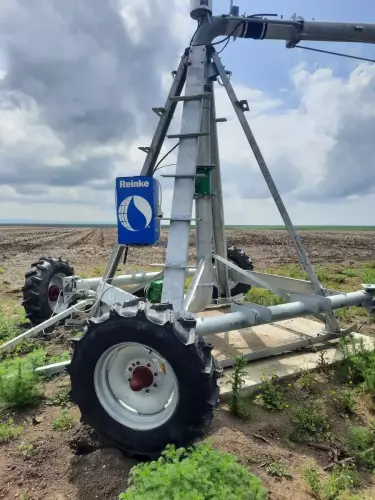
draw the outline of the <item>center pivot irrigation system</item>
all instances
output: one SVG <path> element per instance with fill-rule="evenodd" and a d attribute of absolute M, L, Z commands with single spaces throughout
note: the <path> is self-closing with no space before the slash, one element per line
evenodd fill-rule
<path fill-rule="evenodd" d="M 247 101 L 238 99 L 215 47 L 231 38 L 270 39 L 285 40 L 288 48 L 293 48 L 301 41 L 337 41 L 375 43 L 375 24 L 319 22 L 308 22 L 294 15 L 290 20 L 265 18 L 266 15 L 240 16 L 238 7 L 232 6 L 229 15 L 212 16 L 212 0 L 192 0 L 190 16 L 199 23 L 190 44 L 183 54 L 164 107 L 152 108 L 160 118 L 150 146 L 141 148 L 147 155 L 140 176 L 116 179 L 118 226 L 118 241 L 111 255 L 103 278 L 81 279 L 67 262 L 60 259 L 43 258 L 26 273 L 23 304 L 29 319 L 36 326 L 1 347 L 5 350 L 63 320 L 70 325 L 84 325 L 83 335 L 75 340 L 71 361 L 40 368 L 51 374 L 67 369 L 70 376 L 72 398 L 80 409 L 82 420 L 117 447 L 129 453 L 151 457 L 159 454 L 169 442 L 184 447 L 205 435 L 219 398 L 218 380 L 224 368 L 233 365 L 233 359 L 218 363 L 212 356 L 213 345 L 208 342 L 210 335 L 307 315 L 314 315 L 322 321 L 322 333 L 316 338 L 248 355 L 248 360 L 310 346 L 313 342 L 324 343 L 348 333 L 340 328 L 334 310 L 348 306 L 363 306 L 373 313 L 375 284 L 366 284 L 361 291 L 345 294 L 325 289 L 320 284 L 299 237 L 295 230 L 245 116 L 249 108 Z M 249 258 L 240 250 L 226 245 L 217 124 L 227 120 L 216 117 L 214 85 L 218 81 L 226 90 L 246 137 L 299 255 L 300 262 L 310 279 L 306 281 L 255 272 Z M 166 138 L 179 140 L 175 174 L 164 176 L 174 178 L 174 189 L 165 263 L 157 265 L 164 271 L 117 276 L 117 270 L 130 245 L 155 245 L 160 237 L 161 214 L 159 185 L 154 176 L 162 146 Z M 282 297 L 286 302 L 270 308 L 243 301 L 243 296 L 252 287 L 265 288 Z M 189 242 L 194 200 L 196 237 L 196 267 L 189 267 Z M 183 104 L 180 134 L 167 135 L 178 102 Z M 205 317 L 197 315 L 213 304 L 225 304 L 232 309 L 227 314 Z M 186 293 L 185 286 L 187 277 L 193 277 Z M 226 38 L 214 43 L 218 35 Z"/>

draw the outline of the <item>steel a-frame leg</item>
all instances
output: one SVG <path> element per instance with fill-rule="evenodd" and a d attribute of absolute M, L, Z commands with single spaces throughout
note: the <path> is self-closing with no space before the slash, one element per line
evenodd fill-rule
<path fill-rule="evenodd" d="M 164 108 L 155 108 L 154 110 L 160 119 L 150 146 L 145 148 L 139 148 L 146 152 L 147 156 L 143 165 L 140 175 L 145 176 L 152 175 L 161 149 L 164 142 L 178 102 L 178 98 L 181 94 L 185 83 L 187 66 L 189 59 L 189 49 L 186 49 L 181 58 L 179 66 L 175 74 L 173 82 Z M 92 316 L 97 314 L 100 309 L 100 298 L 105 288 L 105 284 L 111 284 L 112 280 L 115 275 L 121 260 L 124 250 L 124 245 L 115 245 L 110 257 L 101 283 L 97 288 L 96 293 L 97 301 L 91 311 Z"/>
<path fill-rule="evenodd" d="M 215 51 L 212 57 L 218 73 L 228 94 L 241 125 L 258 164 L 285 225 L 297 250 L 300 262 L 307 274 L 314 288 L 316 294 L 324 297 L 325 293 L 318 279 L 300 238 L 294 227 L 286 208 L 283 202 L 265 161 L 246 118 L 241 104 L 236 95 L 232 85 L 218 55 Z M 340 326 L 335 315 L 332 311 L 325 311 L 326 329 L 331 332 L 336 333 L 341 332 Z"/>

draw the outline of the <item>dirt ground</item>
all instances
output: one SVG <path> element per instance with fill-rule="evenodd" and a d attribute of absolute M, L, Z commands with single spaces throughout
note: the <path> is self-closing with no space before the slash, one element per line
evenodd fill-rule
<path fill-rule="evenodd" d="M 74 427 L 67 431 L 53 430 L 52 422 L 60 413 L 61 407 L 42 402 L 38 406 L 23 412 L 0 413 L 0 422 L 10 417 L 24 426 L 22 434 L 15 440 L 0 446 L 0 499 L 45 500 L 115 500 L 126 487 L 127 476 L 135 461 L 106 446 L 79 425 L 79 411 L 73 406 L 68 406 L 76 421 Z M 316 460 L 322 473 L 322 467 L 329 462 L 328 453 L 307 446 L 293 444 L 285 438 L 284 432 L 289 414 L 260 411 L 248 422 L 242 421 L 230 414 L 226 406 L 221 406 L 215 417 L 212 428 L 208 437 L 216 447 L 233 453 L 255 473 L 260 475 L 270 494 L 270 500 L 307 500 L 311 498 L 300 470 L 301 464 L 311 458 Z M 43 255 L 60 256 L 68 259 L 75 268 L 77 274 L 100 275 L 115 241 L 116 233 L 115 229 L 29 228 L 4 228 L 0 229 L 0 265 L 3 269 L 0 279 L 0 300 L 20 304 L 24 273 L 34 261 Z M 312 231 L 300 233 L 313 263 L 319 264 L 375 260 L 375 232 L 318 232 Z M 228 230 L 228 243 L 241 247 L 251 256 L 256 269 L 297 262 L 297 257 L 286 233 L 279 231 L 258 231 Z M 133 270 L 163 262 L 164 248 L 160 246 L 129 252 L 128 264 Z M 70 346 L 70 333 L 59 328 L 59 333 L 45 343 L 48 353 L 62 352 Z M 291 479 L 277 479 L 267 474 L 264 465 L 271 460 L 281 460 L 293 474 Z M 69 386 L 69 377 L 60 375 L 45 384 L 46 395 L 50 396 Z M 375 482 L 369 475 L 365 475 L 362 480 L 370 498 L 375 498 Z M 23 457 L 19 447 L 24 441 L 33 445 L 32 457 Z M 266 442 L 254 436 L 264 436 Z"/>

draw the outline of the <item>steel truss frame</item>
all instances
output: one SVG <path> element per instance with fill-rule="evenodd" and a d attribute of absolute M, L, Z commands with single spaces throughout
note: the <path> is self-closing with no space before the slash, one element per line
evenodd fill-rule
<path fill-rule="evenodd" d="M 81 279 L 77 276 L 65 278 L 63 286 L 64 309 L 43 323 L 1 346 L 2 350 L 11 349 L 26 338 L 33 337 L 52 325 L 75 314 L 86 316 L 84 320 L 67 320 L 68 324 L 78 324 L 102 315 L 110 309 L 132 307 L 137 297 L 132 294 L 157 279 L 164 278 L 162 302 L 172 304 L 175 311 L 197 314 L 213 304 L 231 304 L 231 313 L 205 319 L 196 316 L 196 330 L 204 336 L 306 315 L 313 315 L 324 322 L 321 335 L 315 339 L 305 338 L 300 341 L 256 352 L 246 356 L 249 361 L 332 340 L 352 330 L 341 330 L 334 309 L 353 305 L 365 307 L 373 313 L 375 285 L 363 285 L 363 290 L 346 294 L 322 288 L 298 234 L 294 227 L 244 113 L 250 110 L 247 101 L 239 100 L 231 83 L 230 78 L 212 44 L 213 39 L 220 35 L 260 39 L 268 38 L 285 40 L 288 47 L 293 47 L 301 40 L 330 40 L 375 43 L 375 24 L 304 22 L 301 17 L 286 21 L 228 16 L 213 17 L 206 14 L 201 20 L 191 45 L 184 51 L 164 107 L 152 108 L 160 118 L 150 147 L 140 147 L 147 155 L 140 175 L 153 175 L 165 138 L 180 140 L 175 174 L 167 176 L 174 178 L 174 190 L 165 264 L 154 264 L 164 271 L 115 276 L 124 251 L 124 246 L 115 245 L 102 278 Z M 301 264 L 310 280 L 300 280 L 241 269 L 227 258 L 217 125 L 225 120 L 216 116 L 214 85 L 219 79 L 226 90 L 248 142 L 296 249 Z M 242 301 L 242 297 L 230 297 L 230 280 L 268 289 L 284 299 L 286 304 L 266 307 Z M 196 267 L 189 266 L 188 251 L 194 201 L 196 210 Z M 183 104 L 180 134 L 167 135 L 178 102 Z M 196 177 L 204 175 L 211 186 L 210 192 L 202 194 L 196 191 Z M 37 369 L 51 373 L 55 373 L 65 368 L 69 362 L 64 362 Z M 219 291 L 219 300 L 212 302 L 212 292 L 215 285 Z M 185 281 L 188 276 L 193 278 L 185 295 Z M 222 367 L 231 366 L 232 360 L 222 362 Z M 126 292 L 119 286 L 130 286 Z"/>

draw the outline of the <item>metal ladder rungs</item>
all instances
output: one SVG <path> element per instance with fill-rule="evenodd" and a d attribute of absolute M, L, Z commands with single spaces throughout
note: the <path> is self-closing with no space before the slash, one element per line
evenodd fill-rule
<path fill-rule="evenodd" d="M 216 168 L 216 165 L 212 164 L 200 164 L 195 167 L 197 168 L 214 169 Z"/>
<path fill-rule="evenodd" d="M 179 134 L 167 135 L 167 138 L 170 139 L 178 139 L 191 138 L 195 138 L 203 136 L 207 136 L 209 135 L 208 132 L 192 132 L 194 133 Z"/>
<path fill-rule="evenodd" d="M 186 101 L 197 100 L 202 99 L 206 97 L 211 97 L 213 93 L 209 92 L 205 92 L 207 93 L 194 94 L 182 96 L 174 96 L 170 97 L 170 100 L 179 102 L 180 101 Z"/>
<path fill-rule="evenodd" d="M 223 123 L 228 121 L 227 118 L 223 117 L 224 118 L 218 118 L 215 120 L 217 124 L 218 123 Z"/>
<path fill-rule="evenodd" d="M 203 219 L 186 217 L 182 217 L 176 216 L 178 217 L 168 218 L 160 218 L 160 220 L 167 221 L 180 221 L 185 222 L 196 221 L 200 221 Z"/>
<path fill-rule="evenodd" d="M 202 177 L 206 177 L 206 175 L 204 174 L 191 174 L 193 175 L 185 174 L 164 174 L 160 176 L 166 178 L 191 178 Z"/>

